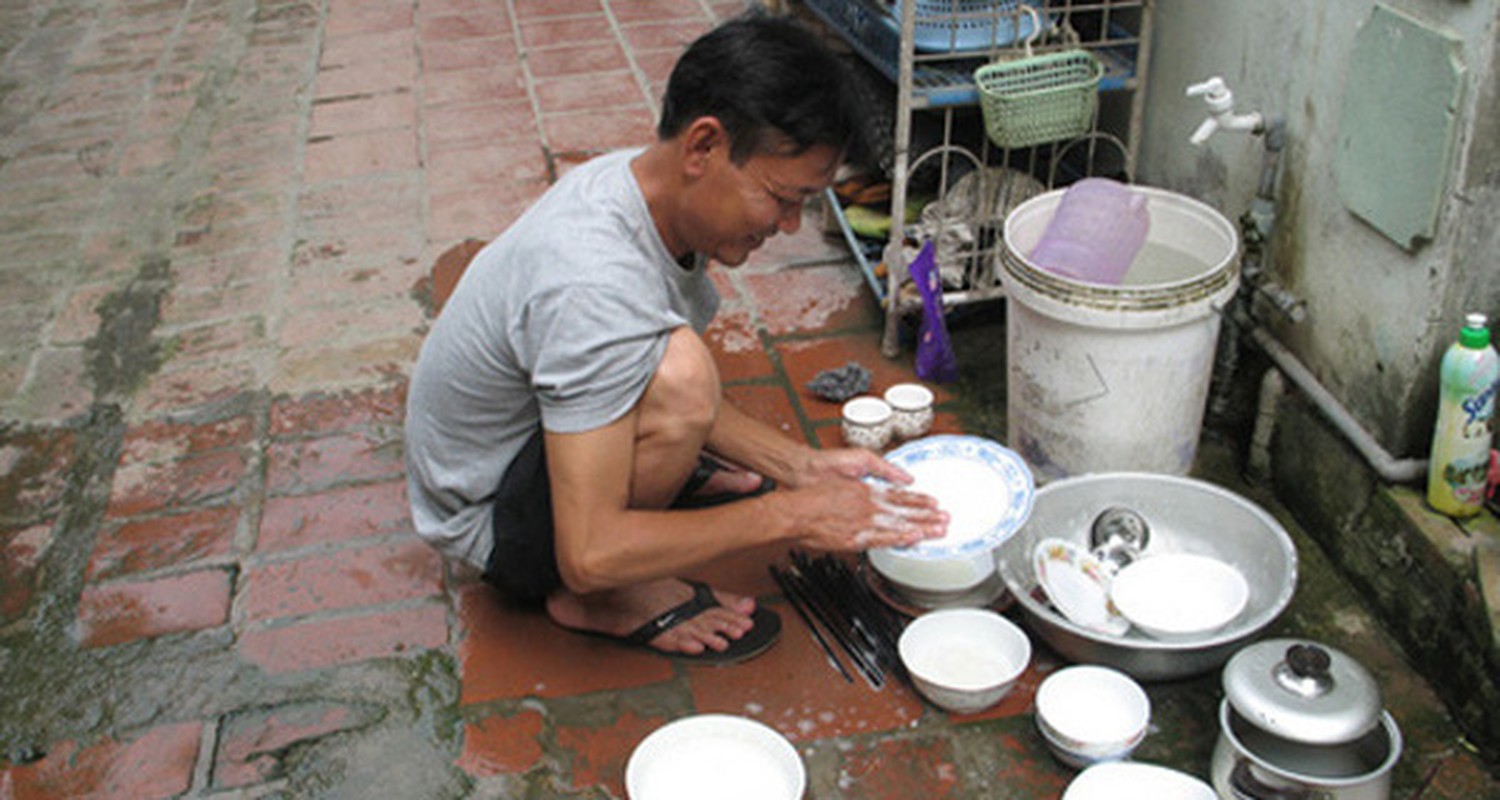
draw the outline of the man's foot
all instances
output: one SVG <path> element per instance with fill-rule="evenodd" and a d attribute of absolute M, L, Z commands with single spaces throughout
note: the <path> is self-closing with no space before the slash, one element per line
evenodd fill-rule
<path fill-rule="evenodd" d="M 753 598 L 712 591 L 705 586 L 677 580 L 663 580 L 628 588 L 582 595 L 564 591 L 555 592 L 545 603 L 549 616 L 562 627 L 638 645 L 666 654 L 717 660 L 739 661 L 761 652 L 773 642 L 779 630 L 779 619 L 767 610 L 757 608 Z"/>
<path fill-rule="evenodd" d="M 705 455 L 699 457 L 699 463 L 672 504 L 673 508 L 683 509 L 707 507 L 759 495 L 775 488 L 775 481 L 754 472 L 725 464 L 711 457 Z"/>

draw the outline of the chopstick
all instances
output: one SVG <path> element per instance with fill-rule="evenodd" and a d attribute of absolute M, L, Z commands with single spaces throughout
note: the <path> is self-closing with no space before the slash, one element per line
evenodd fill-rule
<path fill-rule="evenodd" d="M 844 615 L 822 587 L 807 578 L 803 569 L 795 563 L 787 570 L 800 584 L 812 610 L 822 621 L 849 656 L 852 662 L 872 688 L 879 690 L 884 684 L 884 674 L 873 652 L 861 639 L 861 635 L 854 624 Z"/>
<path fill-rule="evenodd" d="M 840 608 L 843 616 L 864 642 L 877 665 L 891 670 L 904 680 L 907 676 L 897 648 L 901 627 L 895 616 L 883 602 L 876 598 L 866 583 L 855 574 L 843 560 L 830 556 L 811 559 L 802 554 L 793 554 L 793 560 L 813 575 L 815 586 L 826 587 Z"/>
<path fill-rule="evenodd" d="M 827 659 L 847 682 L 852 683 L 854 679 L 844 664 L 837 657 L 831 646 L 815 624 L 806 607 L 806 602 L 784 573 L 774 565 L 768 565 L 768 569 L 790 604 L 808 628 L 816 641 L 822 649 Z"/>
<path fill-rule="evenodd" d="M 899 658 L 896 645 L 900 632 L 900 624 L 894 613 L 884 605 L 842 559 L 829 555 L 813 558 L 794 550 L 789 552 L 790 565 L 783 569 L 771 566 L 771 574 L 815 636 L 827 655 L 840 669 L 846 680 L 853 681 L 834 653 L 829 638 L 838 644 L 850 662 L 873 689 L 883 689 L 889 671 L 904 680 L 910 680 Z M 819 624 L 829 637 L 824 637 L 818 630 Z"/>

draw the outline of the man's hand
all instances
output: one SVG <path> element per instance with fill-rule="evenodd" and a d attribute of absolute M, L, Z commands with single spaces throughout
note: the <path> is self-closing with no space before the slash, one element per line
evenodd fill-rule
<path fill-rule="evenodd" d="M 898 486 L 909 485 L 913 479 L 908 473 L 871 451 L 859 448 L 845 448 L 829 450 L 810 450 L 805 460 L 786 484 L 793 487 L 807 486 L 822 481 L 834 478 L 861 480 L 866 477 L 874 477 Z"/>
<path fill-rule="evenodd" d="M 904 546 L 945 535 L 949 517 L 931 496 L 902 489 L 913 481 L 910 475 L 871 451 L 860 449 L 814 451 L 797 473 L 791 500 L 801 545 L 814 550 L 853 552 L 879 547 Z"/>

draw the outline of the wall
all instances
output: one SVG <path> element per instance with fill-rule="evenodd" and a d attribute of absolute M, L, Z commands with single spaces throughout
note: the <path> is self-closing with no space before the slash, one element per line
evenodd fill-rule
<path fill-rule="evenodd" d="M 1235 92 L 1237 109 L 1286 118 L 1289 132 L 1277 197 L 1280 217 L 1268 268 L 1275 279 L 1306 302 L 1307 319 L 1293 324 L 1264 312 L 1260 318 L 1394 457 L 1426 457 L 1435 410 L 1439 361 L 1468 310 L 1484 311 L 1500 323 L 1500 68 L 1496 48 L 1500 0 L 1393 0 L 1388 6 L 1459 38 L 1467 84 L 1455 113 L 1457 137 L 1433 239 L 1408 249 L 1346 209 L 1336 169 L 1346 88 L 1363 77 L 1350 68 L 1358 31 L 1377 4 L 1360 0 L 1157 0 L 1138 180 L 1199 197 L 1238 219 L 1255 195 L 1263 151 L 1261 139 L 1222 131 L 1201 148 L 1187 141 L 1206 113 L 1202 100 L 1183 96 L 1186 86 L 1220 74 Z M 1365 596 L 1493 768 L 1500 771 L 1500 526 L 1489 515 L 1463 526 L 1425 509 L 1421 486 L 1386 486 L 1304 397 L 1292 391 L 1277 406 L 1271 461 L 1275 492 Z M 1236 380 L 1253 388 L 1260 367 L 1245 365 Z"/>
<path fill-rule="evenodd" d="M 1500 131 L 1500 90 L 1496 76 L 1496 36 L 1500 21 L 1500 0 L 1393 0 L 1388 6 L 1460 38 L 1467 82 L 1457 114 L 1457 142 L 1433 240 L 1407 251 L 1345 208 L 1334 171 L 1346 85 L 1361 78 L 1349 69 L 1357 32 L 1376 4 L 1359 0 L 1308 2 L 1303 0 L 1157 0 L 1138 180 L 1199 197 L 1237 219 L 1253 198 L 1261 165 L 1261 139 L 1222 131 L 1200 148 L 1187 141 L 1206 113 L 1202 99 L 1183 96 L 1187 85 L 1221 75 L 1235 93 L 1237 109 L 1286 118 L 1289 135 L 1278 196 L 1279 219 L 1269 267 L 1276 280 L 1306 301 L 1307 320 L 1295 325 L 1266 314 L 1271 328 L 1394 456 L 1425 457 L 1435 406 L 1438 359 L 1469 309 L 1500 317 Z"/>

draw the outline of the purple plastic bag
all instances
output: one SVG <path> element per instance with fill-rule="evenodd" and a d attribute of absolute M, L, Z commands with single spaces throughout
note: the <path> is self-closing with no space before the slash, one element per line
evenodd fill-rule
<path fill-rule="evenodd" d="M 955 355 L 952 349 L 945 323 L 942 301 L 940 276 L 935 259 L 933 242 L 927 241 L 908 269 L 922 300 L 923 308 L 915 359 L 915 373 L 923 380 L 938 383 L 955 381 L 958 374 Z"/>

